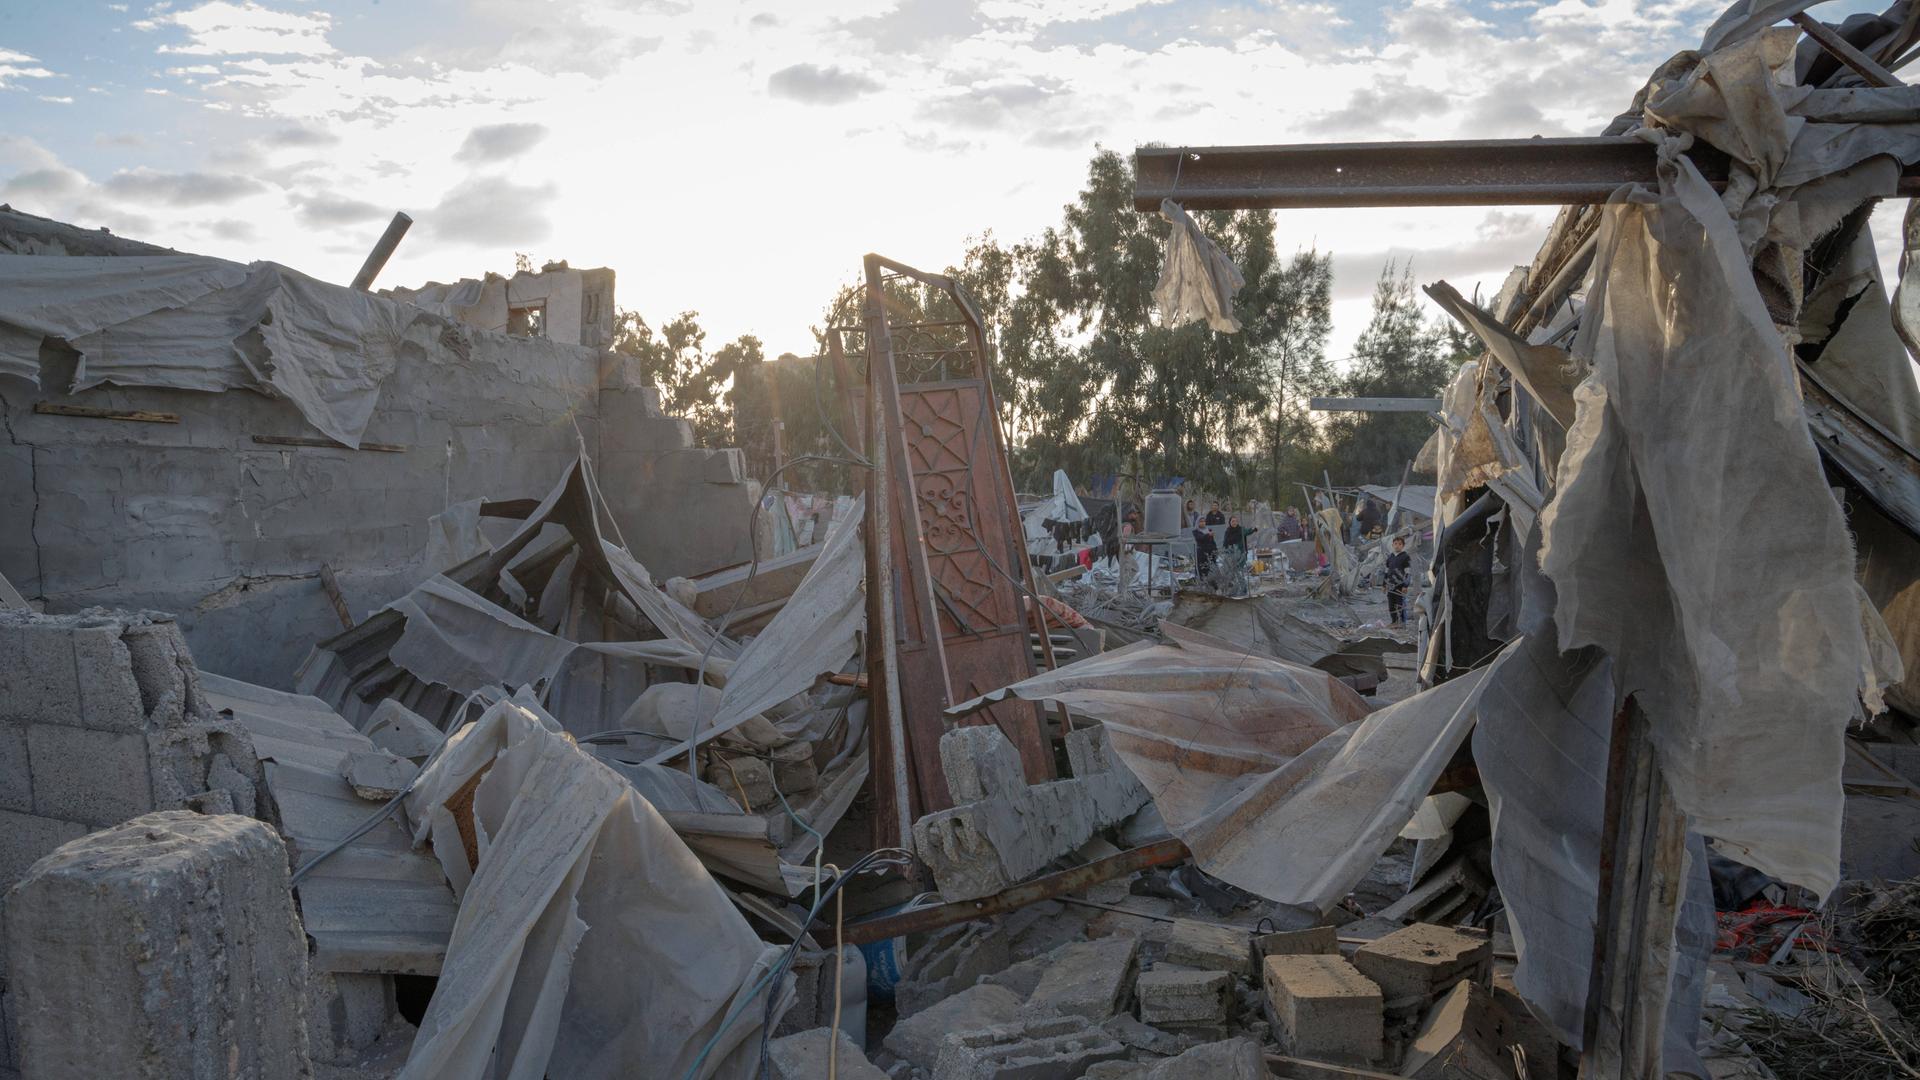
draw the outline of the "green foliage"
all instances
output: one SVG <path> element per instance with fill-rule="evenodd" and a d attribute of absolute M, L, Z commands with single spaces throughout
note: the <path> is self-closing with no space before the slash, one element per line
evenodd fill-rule
<path fill-rule="evenodd" d="M 613 351 L 636 359 L 643 379 L 660 388 L 662 407 L 667 414 L 687 418 L 693 425 L 697 445 L 709 447 L 735 446 L 734 418 L 736 399 L 742 385 L 764 361 L 761 341 L 747 334 L 709 354 L 705 347 L 706 333 L 699 325 L 697 312 L 684 311 L 655 331 L 637 312 L 618 311 Z"/>
<path fill-rule="evenodd" d="M 1415 295 L 1411 268 L 1388 263 L 1376 284 L 1371 321 L 1356 343 L 1352 364 L 1337 384 L 1344 397 L 1438 397 L 1460 361 L 1471 354 L 1465 338 L 1423 318 Z M 1339 483 L 1396 483 L 1434 428 L 1427 416 L 1415 413 L 1336 413 L 1325 423 L 1332 458 L 1340 465 Z"/>

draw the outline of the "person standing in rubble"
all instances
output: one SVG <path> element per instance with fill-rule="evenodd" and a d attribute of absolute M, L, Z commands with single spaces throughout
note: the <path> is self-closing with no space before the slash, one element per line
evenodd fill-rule
<path fill-rule="evenodd" d="M 1183 515 L 1183 527 L 1190 529 L 1198 527 L 1200 523 L 1200 516 L 1194 500 L 1188 499 L 1185 503 Z"/>
<path fill-rule="evenodd" d="M 1396 536 L 1392 542 L 1393 552 L 1385 561 L 1383 581 L 1386 590 L 1389 619 L 1392 625 L 1406 625 L 1406 604 L 1410 578 L 1411 558 L 1405 550 L 1405 538 Z"/>
<path fill-rule="evenodd" d="M 1222 512 L 1219 501 L 1215 500 L 1210 505 L 1210 509 L 1205 518 L 1204 523 L 1207 527 L 1226 525 L 1226 515 Z"/>

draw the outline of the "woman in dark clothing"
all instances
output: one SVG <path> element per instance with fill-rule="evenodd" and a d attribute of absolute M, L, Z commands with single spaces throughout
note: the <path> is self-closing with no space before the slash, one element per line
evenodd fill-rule
<path fill-rule="evenodd" d="M 1241 525 L 1238 514 L 1229 517 L 1224 539 L 1222 546 L 1226 549 L 1244 552 L 1247 546 L 1246 537 L 1246 532 Z"/>

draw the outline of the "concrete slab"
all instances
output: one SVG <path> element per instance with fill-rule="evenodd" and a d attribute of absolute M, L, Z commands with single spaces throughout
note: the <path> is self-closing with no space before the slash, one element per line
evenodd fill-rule
<path fill-rule="evenodd" d="M 1179 919 L 1172 924 L 1165 950 L 1165 957 L 1170 962 L 1197 969 L 1228 971 L 1237 975 L 1250 976 L 1253 971 L 1252 954 L 1249 935 L 1241 930 L 1188 919 Z"/>
<path fill-rule="evenodd" d="M 1172 1058 L 1153 1063 L 1139 1080 L 1268 1080 L 1270 1074 L 1266 1066 L 1261 1045 L 1251 1038 L 1240 1037 L 1201 1045 Z"/>
<path fill-rule="evenodd" d="M 1133 981 L 1138 949 L 1137 938 L 1114 936 L 1094 941 L 1069 944 L 1049 954 L 1051 962 L 1027 1001 L 1028 1007 L 1078 1015 L 1099 1022 L 1121 1010 Z"/>
<path fill-rule="evenodd" d="M 1410 1001 L 1432 1001 L 1456 983 L 1468 979 L 1484 979 L 1490 972 L 1492 950 L 1490 940 L 1434 924 L 1415 924 L 1361 946 L 1354 953 L 1353 965 L 1379 986 L 1389 1009 L 1405 1008 Z"/>
<path fill-rule="evenodd" d="M 949 1032 L 977 1030 L 1012 1021 L 1030 1011 L 1018 996 L 1002 987 L 986 984 L 975 986 L 933 1004 L 896 1024 L 883 1041 L 885 1049 L 899 1058 L 923 1069 L 932 1069 L 938 1058 L 941 1041 Z"/>
<path fill-rule="evenodd" d="M 864 1053 L 842 1029 L 823 1027 L 775 1039 L 769 1044 L 768 1053 L 773 1080 L 829 1080 L 830 1044 L 835 1046 L 832 1063 L 838 1080 L 886 1080 L 886 1074 L 870 1062 Z"/>
<path fill-rule="evenodd" d="M 1254 950 L 1260 958 L 1277 955 L 1306 955 L 1311 954 L 1334 955 L 1339 953 L 1338 930 L 1331 926 L 1321 926 L 1295 931 L 1280 931 L 1258 936 L 1253 941 Z"/>
<path fill-rule="evenodd" d="M 1456 983 L 1429 1012 L 1403 1057 L 1400 1074 L 1418 1080 L 1511 1080 L 1513 1073 L 1508 1055 L 1503 1051 L 1498 1010 L 1488 991 L 1473 981 Z"/>

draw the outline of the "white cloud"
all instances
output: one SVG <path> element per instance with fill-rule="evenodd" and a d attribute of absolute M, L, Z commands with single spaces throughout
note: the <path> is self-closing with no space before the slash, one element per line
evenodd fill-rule
<path fill-rule="evenodd" d="M 156 15 L 132 24 L 141 30 L 178 29 L 186 32 L 186 42 L 161 44 L 159 52 L 217 56 L 260 54 L 284 56 L 325 56 L 335 51 L 326 37 L 332 21 L 325 13 L 310 14 L 275 10 L 250 1 L 234 3 L 229 0 L 216 0 L 177 12 L 166 11 L 166 5 L 155 5 Z"/>
<path fill-rule="evenodd" d="M 0 89 L 14 88 L 21 79 L 41 79 L 53 77 L 54 73 L 41 65 L 41 62 L 31 55 L 0 47 Z"/>

